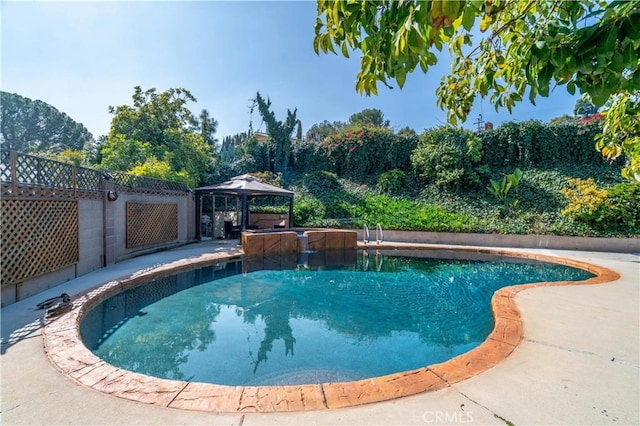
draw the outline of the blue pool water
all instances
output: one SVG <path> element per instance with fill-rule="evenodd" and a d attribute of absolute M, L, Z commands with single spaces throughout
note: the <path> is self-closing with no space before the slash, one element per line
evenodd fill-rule
<path fill-rule="evenodd" d="M 294 262 L 289 266 L 263 260 L 240 260 L 157 279 L 112 297 L 89 312 L 81 324 L 81 334 L 84 342 L 95 354 L 114 366 L 156 377 L 231 385 L 273 385 L 349 381 L 413 369 L 444 361 L 468 351 L 484 341 L 493 328 L 490 300 L 495 290 L 509 285 L 543 281 L 584 280 L 594 275 L 585 271 L 560 265 L 509 260 L 489 261 L 397 258 L 353 253 L 337 260 L 329 256 L 304 259 L 305 267 Z"/>

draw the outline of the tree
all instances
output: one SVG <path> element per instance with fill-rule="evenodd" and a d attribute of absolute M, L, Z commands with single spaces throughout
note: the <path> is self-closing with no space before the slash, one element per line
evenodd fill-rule
<path fill-rule="evenodd" d="M 549 121 L 550 126 L 551 125 L 562 125 L 562 124 L 575 122 L 575 117 L 571 116 L 567 114 L 562 115 L 554 118 Z"/>
<path fill-rule="evenodd" d="M 349 119 L 349 124 L 359 124 L 364 126 L 383 127 L 389 127 L 389 120 L 384 120 L 384 115 L 381 110 L 377 109 L 365 109 L 360 112 L 353 114 Z"/>
<path fill-rule="evenodd" d="M 297 120 L 296 135 L 296 139 L 297 141 L 301 141 L 302 139 L 302 134 L 303 136 L 301 121 L 299 120 Z"/>
<path fill-rule="evenodd" d="M 586 118 L 595 114 L 598 112 L 598 108 L 595 107 L 587 97 L 582 97 L 576 101 L 573 112 L 575 117 L 579 119 Z"/>
<path fill-rule="evenodd" d="M 211 117 L 209 113 L 206 109 L 203 109 L 199 116 L 199 129 L 201 133 L 202 137 L 208 145 L 210 145 L 212 152 L 215 152 L 215 146 L 218 141 L 215 137 L 216 131 L 217 133 L 218 121 Z"/>
<path fill-rule="evenodd" d="M 188 180 L 188 176 L 186 176 L 185 172 L 174 172 L 168 162 L 158 160 L 153 156 L 149 156 L 143 163 L 136 166 L 129 170 L 130 173 L 135 175 L 144 176 L 157 179 L 179 181 L 183 181 Z"/>
<path fill-rule="evenodd" d="M 438 106 L 447 110 L 447 120 L 453 124 L 466 119 L 477 95 L 488 97 L 496 109 L 503 107 L 509 111 L 527 95 L 532 103 L 540 96 L 547 97 L 551 87 L 564 86 L 571 95 L 577 91 L 589 96 L 595 106 L 599 107 L 612 100 L 598 147 L 606 157 L 611 158 L 624 154 L 629 158 L 625 175 L 640 178 L 640 146 L 636 125 L 638 121 L 640 76 L 638 53 L 640 46 L 640 0 L 601 2 L 592 0 L 570 1 L 545 1 L 505 0 L 470 1 L 437 0 L 426 2 L 416 0 L 367 2 L 347 2 L 318 0 L 314 45 L 315 52 L 336 52 L 336 46 L 347 58 L 350 50 L 362 50 L 361 69 L 357 76 L 356 89 L 359 93 L 377 94 L 377 81 L 390 87 L 389 79 L 394 79 L 401 89 L 408 74 L 418 66 L 425 72 L 438 61 L 435 51 L 447 46 L 453 57 L 450 75 L 444 77 L 436 92 Z M 482 37 L 474 43 L 474 33 L 477 21 Z"/>
<path fill-rule="evenodd" d="M 416 131 L 412 128 L 408 126 L 403 127 L 405 128 L 400 129 L 397 133 L 399 135 L 410 137 L 413 136 L 417 136 L 417 135 Z"/>
<path fill-rule="evenodd" d="M 297 117 L 296 119 L 297 108 L 292 112 L 287 109 L 287 119 L 283 122 L 277 120 L 274 113 L 270 110 L 271 102 L 269 98 L 265 101 L 258 91 L 253 105 L 257 105 L 260 114 L 267 127 L 267 132 L 272 140 L 274 151 L 274 162 L 273 167 L 270 171 L 277 172 L 286 172 L 290 163 L 291 151 L 291 136 L 297 124 Z"/>
<path fill-rule="evenodd" d="M 34 100 L 15 94 L 0 91 L 0 140 L 4 148 L 32 154 L 43 153 L 59 154 L 68 149 L 79 151 L 94 143 L 93 136 L 82 124 L 75 121 L 49 104 L 39 100 Z"/>
<path fill-rule="evenodd" d="M 220 151 L 220 159 L 222 163 L 230 164 L 237 159 L 237 152 L 239 147 L 249 138 L 249 134 L 245 132 L 240 133 L 232 136 L 224 136 Z"/>
<path fill-rule="evenodd" d="M 169 164 L 176 177 L 185 176 L 185 180 L 193 187 L 205 181 L 213 164 L 212 138 L 218 123 L 205 111 L 200 114 L 200 123 L 187 107 L 187 102 L 197 102 L 188 90 L 179 88 L 158 93 L 154 87 L 143 92 L 140 86 L 135 86 L 133 97 L 133 106 L 123 105 L 116 107 L 109 107 L 109 112 L 114 115 L 109 134 L 99 149 L 103 167 L 122 171 L 130 171 L 145 164 L 152 158 L 150 166 L 136 169 L 141 173 L 158 167 L 153 161 Z"/>
<path fill-rule="evenodd" d="M 343 129 L 347 126 L 346 123 L 339 121 L 335 121 L 332 123 L 326 120 L 323 121 L 323 122 L 315 124 L 307 131 L 306 136 L 306 142 L 322 142 L 328 136 L 338 131 Z"/>

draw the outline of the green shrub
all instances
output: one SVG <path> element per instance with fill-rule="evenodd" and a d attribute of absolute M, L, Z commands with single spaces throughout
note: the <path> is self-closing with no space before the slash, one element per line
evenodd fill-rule
<path fill-rule="evenodd" d="M 403 191 L 406 185 L 407 181 L 406 173 L 401 170 L 394 169 L 387 172 L 383 173 L 379 176 L 377 185 L 380 190 L 387 193 L 397 193 Z"/>
<path fill-rule="evenodd" d="M 561 190 L 562 194 L 567 198 L 568 204 L 566 208 L 561 211 L 563 215 L 588 223 L 595 223 L 601 215 L 600 210 L 606 209 L 607 199 L 607 191 L 603 189 L 599 189 L 592 178 L 586 179 L 573 178 L 569 180 L 569 187 L 565 188 Z"/>
<path fill-rule="evenodd" d="M 607 189 L 607 207 L 599 210 L 599 216 L 595 218 L 597 223 L 601 224 L 604 229 L 615 231 L 620 231 L 637 235 L 640 234 L 640 183 L 621 183 Z"/>
<path fill-rule="evenodd" d="M 561 191 L 570 202 L 561 214 L 588 224 L 599 230 L 616 233 L 635 234 L 640 234 L 640 183 L 621 183 L 606 189 L 599 189 L 592 178 L 584 180 L 580 179 L 569 179 L 570 186 Z"/>
<path fill-rule="evenodd" d="M 513 173 L 504 175 L 502 180 L 499 182 L 494 180 L 490 180 L 491 185 L 487 188 L 495 198 L 506 205 L 509 194 L 511 189 L 517 190 L 517 188 L 523 176 L 523 173 L 520 169 L 516 168 Z M 515 208 L 519 202 L 517 198 L 508 204 L 513 208 Z"/>
<path fill-rule="evenodd" d="M 294 200 L 293 226 L 312 226 L 314 222 L 320 221 L 325 219 L 326 210 L 324 205 L 315 197 L 307 195 L 296 196 Z"/>
<path fill-rule="evenodd" d="M 379 224 L 386 229 L 465 232 L 472 230 L 475 222 L 472 217 L 465 214 L 451 212 L 442 207 L 400 198 L 395 198 L 385 195 L 369 195 L 355 207 L 354 214 L 370 227 Z"/>
<path fill-rule="evenodd" d="M 594 148 L 594 136 L 602 130 L 602 122 L 593 122 L 582 124 L 574 122 L 564 122 L 557 124 L 544 124 L 535 120 L 531 120 L 523 122 L 506 122 L 494 130 L 479 132 L 478 136 L 482 139 L 483 155 L 483 162 L 493 169 L 499 169 L 503 168 L 512 169 L 516 167 L 525 168 L 540 168 L 575 167 L 576 165 L 591 166 L 601 165 L 603 161 L 601 156 Z"/>
<path fill-rule="evenodd" d="M 353 125 L 329 135 L 318 146 L 318 152 L 328 159 L 332 169 L 340 178 L 348 178 L 358 182 L 370 182 L 372 178 L 386 171 L 393 169 L 409 169 L 411 152 L 417 143 L 417 136 L 409 134 L 395 135 L 391 129 L 364 126 L 360 125 Z"/>
<path fill-rule="evenodd" d="M 316 192 L 329 191 L 333 191 L 337 190 L 341 187 L 340 183 L 336 174 L 325 170 L 321 170 L 306 174 L 303 178 L 303 184 L 311 191 Z"/>
<path fill-rule="evenodd" d="M 437 129 L 427 130 L 420 137 L 418 145 L 412 154 L 411 160 L 417 176 L 425 183 L 431 183 L 439 187 L 457 189 L 478 187 L 482 181 L 481 173 L 486 173 L 486 168 L 479 169 L 482 153 L 482 141 L 471 132 L 466 130 L 449 127 L 442 127 Z"/>

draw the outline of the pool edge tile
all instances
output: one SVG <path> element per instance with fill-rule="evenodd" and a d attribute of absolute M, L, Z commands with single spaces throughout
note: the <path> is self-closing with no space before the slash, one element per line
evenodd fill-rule
<path fill-rule="evenodd" d="M 266 412 L 286 412 L 331 409 L 373 403 L 440 389 L 470 378 L 492 368 L 512 353 L 524 338 L 524 326 L 515 299 L 520 291 L 538 287 L 611 283 L 621 277 L 618 273 L 610 269 L 582 261 L 534 253 L 489 248 L 448 246 L 440 245 L 437 249 L 496 254 L 562 264 L 585 270 L 597 275 L 586 280 L 573 282 L 533 283 L 501 288 L 493 294 L 491 304 L 495 325 L 487 339 L 474 349 L 447 361 L 420 369 L 352 382 L 315 384 L 295 386 L 263 386 L 249 387 L 194 383 L 156 378 L 119 369 L 104 362 L 85 347 L 79 336 L 79 324 L 87 310 L 105 298 L 147 280 L 178 271 L 221 261 L 228 261 L 242 254 L 242 250 L 231 250 L 225 253 L 206 253 L 195 258 L 183 259 L 145 269 L 115 280 L 100 284 L 74 297 L 73 309 L 43 326 L 43 346 L 48 359 L 61 372 L 77 383 L 103 393 L 133 401 L 179 409 L 225 413 Z M 401 248 L 424 249 L 427 245 L 405 244 Z M 382 243 L 377 248 L 392 248 L 394 244 Z"/>
<path fill-rule="evenodd" d="M 336 383 L 326 383 L 322 385 L 328 409 L 360 405 L 389 400 L 443 388 L 449 385 L 426 367 L 416 370 L 352 382 Z"/>

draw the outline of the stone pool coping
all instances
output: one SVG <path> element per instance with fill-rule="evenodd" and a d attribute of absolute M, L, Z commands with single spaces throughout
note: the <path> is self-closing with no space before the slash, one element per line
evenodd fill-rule
<path fill-rule="evenodd" d="M 123 370 L 108 364 L 89 351 L 82 342 L 79 333 L 79 325 L 84 314 L 94 306 L 110 296 L 150 279 L 209 264 L 231 260 L 243 254 L 242 250 L 231 250 L 226 253 L 205 254 L 196 258 L 184 259 L 129 275 L 103 284 L 82 293 L 74 298 L 72 310 L 45 324 L 43 331 L 45 352 L 53 365 L 66 376 L 78 384 L 106 394 L 143 403 L 172 408 L 224 413 L 267 412 L 288 412 L 331 409 L 379 402 L 444 388 L 479 374 L 493 367 L 512 353 L 523 339 L 523 325 L 515 300 L 516 293 L 533 287 L 598 284 L 616 280 L 621 276 L 613 270 L 581 261 L 521 251 L 473 247 L 398 243 L 374 243 L 360 248 L 379 249 L 408 249 L 453 250 L 471 253 L 495 254 L 562 264 L 587 270 L 597 275 L 587 280 L 575 282 L 536 283 L 505 287 L 495 292 L 491 304 L 496 326 L 486 340 L 474 349 L 445 362 L 413 370 L 351 382 L 287 386 L 229 386 L 162 379 Z"/>

